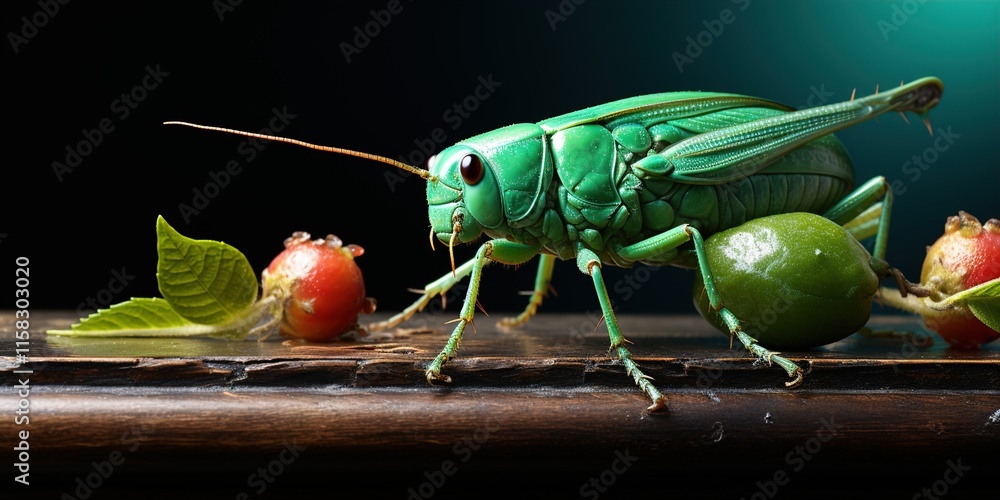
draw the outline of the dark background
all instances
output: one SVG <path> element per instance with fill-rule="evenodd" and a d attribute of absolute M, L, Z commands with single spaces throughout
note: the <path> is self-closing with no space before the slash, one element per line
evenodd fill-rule
<path fill-rule="evenodd" d="M 860 95 L 928 75 L 942 78 L 946 90 L 931 122 L 959 137 L 917 176 L 905 163 L 935 146 L 915 115 L 910 126 L 894 115 L 838 133 L 855 160 L 859 183 L 878 174 L 899 182 L 889 241 L 889 261 L 916 280 L 926 247 L 940 235 L 946 217 L 962 209 L 984 219 L 997 216 L 996 119 L 1000 110 L 1000 5 L 996 2 L 910 2 L 908 15 L 898 2 L 812 1 L 609 2 L 563 3 L 564 20 L 546 15 L 559 12 L 560 2 L 402 2 L 402 9 L 347 63 L 342 48 L 390 2 L 249 2 L 219 10 L 226 2 L 69 3 L 49 17 L 35 1 L 5 3 L 3 16 L 7 130 L 0 235 L 0 256 L 12 269 L 15 256 L 30 257 L 32 308 L 77 309 L 89 296 L 122 301 L 134 296 L 157 296 L 154 222 L 158 214 L 190 238 L 222 240 L 242 250 L 259 273 L 282 248 L 282 239 L 299 229 L 320 237 L 330 232 L 367 250 L 358 261 L 381 311 L 398 311 L 416 297 L 408 292 L 450 271 L 445 246 L 430 251 L 424 182 L 412 177 L 390 189 L 386 165 L 270 143 L 250 161 L 238 148 L 244 138 L 161 125 L 164 120 L 182 120 L 256 131 L 266 126 L 275 107 L 296 115 L 281 135 L 395 157 L 410 154 L 439 127 L 447 137 L 436 152 L 460 139 L 515 122 L 531 122 L 619 98 L 662 91 L 705 90 L 751 94 L 799 107 L 848 99 L 855 86 Z M 644 284 L 621 309 L 627 312 L 693 313 L 690 272 L 669 267 Z M 484 276 L 481 302 L 488 312 L 520 309 L 533 282 L 534 264 L 513 271 L 491 266 Z M 580 311 L 597 308 L 591 284 L 569 263 L 560 263 L 553 283 L 559 295 L 546 301 L 546 311 Z M 106 118 L 115 126 L 77 167 L 58 178 L 51 166 Z M 242 170 L 197 214 L 185 218 L 179 209 L 235 159 Z M 481 76 L 501 83 L 456 129 L 443 113 L 474 92 Z M 679 70 L 674 58 L 722 15 L 729 8 L 734 18 L 696 56 Z M 150 66 L 168 74 L 125 117 L 115 101 L 141 83 Z M 24 32 L 24 17 L 46 21 L 15 51 L 11 36 Z M 121 272 L 133 277 L 121 293 L 108 294 L 109 281 Z M 610 288 L 626 274 L 613 268 L 606 277 Z M 456 249 L 458 260 L 473 256 L 474 246 Z"/>
<path fill-rule="evenodd" d="M 450 271 L 443 244 L 430 251 L 424 183 L 412 178 L 390 190 L 384 165 L 272 143 L 251 161 L 238 149 L 243 138 L 161 125 L 164 120 L 183 120 L 255 131 L 267 126 L 275 107 L 296 115 L 281 135 L 390 156 L 409 155 L 439 127 L 448 137 L 437 151 L 457 140 L 515 122 L 532 122 L 607 101 L 649 93 L 682 90 L 724 91 L 759 96 L 799 107 L 848 99 L 854 87 L 860 95 L 925 76 L 938 76 L 946 86 L 941 104 L 930 114 L 934 125 L 960 136 L 941 152 L 914 116 L 909 126 L 893 115 L 837 133 L 854 158 L 859 183 L 880 174 L 899 185 L 888 247 L 888 260 L 916 279 L 927 246 L 940 235 L 946 218 L 963 209 L 983 219 L 998 217 L 997 123 L 1000 109 L 1000 3 L 993 1 L 935 1 L 755 0 L 663 1 L 557 0 L 497 2 L 401 1 L 403 9 L 348 63 L 341 49 L 390 1 L 320 2 L 247 1 L 220 11 L 227 2 L 69 2 L 51 16 L 34 0 L 3 3 L 5 114 L 5 158 L 0 180 L 0 261 L 11 270 L 18 255 L 31 258 L 31 309 L 85 309 L 87 298 L 157 297 L 154 220 L 161 215 L 185 236 L 225 241 L 242 250 L 259 273 L 280 250 L 283 238 L 300 229 L 321 236 L 331 232 L 367 250 L 358 261 L 381 311 L 398 311 L 415 297 L 408 292 Z M 622 303 L 622 312 L 695 313 L 690 297 L 692 272 L 666 267 Z M 489 313 L 521 308 L 535 273 L 532 265 L 514 271 L 492 266 L 486 271 L 480 301 Z M 559 263 L 554 284 L 559 296 L 547 299 L 543 310 L 580 312 L 597 308 L 592 285 L 571 263 Z M 57 177 L 52 166 L 106 118 L 115 126 L 73 171 Z M 491 76 L 502 85 L 454 130 L 442 114 L 475 91 L 479 77 Z M 185 220 L 180 210 L 233 159 L 242 169 L 199 213 Z M 680 71 L 673 58 L 719 19 L 725 8 L 736 17 Z M 115 101 L 141 84 L 149 66 L 169 74 L 123 119 Z M 732 484 L 748 496 L 750 482 L 766 476 L 729 471 L 707 461 L 698 484 Z M 857 470 L 811 467 L 798 485 L 852 487 Z M 326 471 L 333 491 L 367 485 L 365 476 Z M 935 158 L 917 178 L 906 162 L 926 153 Z M 677 477 L 664 474 L 661 496 L 676 497 Z M 186 485 L 183 469 L 164 470 L 163 480 Z M 606 273 L 609 286 L 636 273 L 611 268 Z M 121 292 L 109 292 L 116 273 L 133 276 Z M 37 28 L 23 44 L 10 41 L 24 31 L 25 18 Z M 749 467 L 770 465 L 744 450 Z M 474 254 L 470 246 L 455 249 L 460 260 Z M 898 476 L 888 475 L 882 486 L 898 485 Z M 563 6 L 564 20 L 546 17 Z"/>

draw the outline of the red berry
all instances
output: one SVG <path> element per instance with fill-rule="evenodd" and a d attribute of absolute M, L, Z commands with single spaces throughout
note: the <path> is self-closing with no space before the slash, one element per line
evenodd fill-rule
<path fill-rule="evenodd" d="M 932 245 L 928 247 L 921 274 L 921 284 L 930 290 L 929 300 L 939 302 L 954 294 L 991 280 L 1000 278 L 1000 220 L 990 219 L 984 224 L 968 213 L 960 211 L 958 216 L 950 216 L 946 222 L 944 234 Z M 942 314 L 924 314 L 925 325 L 957 348 L 975 348 L 1000 338 L 1000 333 L 990 328 L 972 314 L 968 307 L 961 306 Z"/>
<path fill-rule="evenodd" d="M 296 232 L 284 242 L 285 248 L 262 273 L 263 296 L 277 296 L 282 304 L 281 332 L 286 335 L 311 341 L 324 341 L 338 338 L 349 332 L 365 333 L 358 323 L 358 313 L 372 313 L 375 309 L 375 300 L 367 297 L 362 273 L 354 258 L 363 254 L 363 249 L 357 245 L 343 246 L 341 240 L 330 234 L 324 239 L 310 240 L 310 233 Z"/>

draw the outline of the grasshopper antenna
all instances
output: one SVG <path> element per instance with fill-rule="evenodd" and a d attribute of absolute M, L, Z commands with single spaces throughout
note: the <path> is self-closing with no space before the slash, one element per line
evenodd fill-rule
<path fill-rule="evenodd" d="M 163 125 L 180 125 L 198 129 L 220 132 L 266 140 L 286 143 L 321 151 L 357 157 L 387 164 L 418 175 L 423 179 L 433 182 L 437 180 L 436 176 L 430 174 L 429 170 L 422 169 L 387 157 L 341 148 L 314 144 L 299 140 L 220 127 L 200 125 L 181 121 L 166 121 Z"/>

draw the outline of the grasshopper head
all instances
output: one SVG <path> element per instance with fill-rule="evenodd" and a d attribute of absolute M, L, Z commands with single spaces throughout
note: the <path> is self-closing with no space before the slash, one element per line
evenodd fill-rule
<path fill-rule="evenodd" d="M 469 189 L 469 193 L 481 191 L 480 196 L 473 197 L 476 211 L 487 224 L 496 225 L 499 221 L 499 194 L 492 168 L 483 162 L 482 155 L 471 146 L 457 145 L 446 149 L 429 160 L 428 168 L 438 181 L 428 183 L 427 193 L 429 217 L 433 234 L 442 242 L 458 242 L 465 243 L 477 240 L 483 234 L 484 226 L 471 212 L 468 206 L 466 193 L 467 177 L 473 182 Z"/>
<path fill-rule="evenodd" d="M 544 203 L 544 195 L 552 178 L 552 166 L 546 143 L 544 130 L 533 124 L 515 124 L 465 140 L 444 150 L 429 161 L 430 174 L 438 180 L 428 183 L 429 217 L 433 232 L 441 241 L 451 244 L 455 242 L 467 243 L 476 240 L 485 232 L 497 236 L 509 235 L 509 228 L 527 225 L 538 216 Z"/>

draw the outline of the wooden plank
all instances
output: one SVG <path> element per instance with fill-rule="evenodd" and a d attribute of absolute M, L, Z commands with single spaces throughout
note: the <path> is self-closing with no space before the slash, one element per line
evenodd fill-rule
<path fill-rule="evenodd" d="M 439 470 L 447 460 L 462 470 L 461 483 L 450 481 L 451 493 L 473 494 L 505 477 L 534 482 L 561 497 L 576 496 L 582 484 L 608 470 L 622 453 L 638 465 L 631 472 L 632 483 L 617 488 L 618 495 L 656 487 L 655 477 L 692 481 L 699 495 L 721 492 L 753 495 L 757 481 L 769 481 L 779 472 L 793 476 L 820 469 L 827 475 L 849 474 L 851 481 L 892 479 L 894 486 L 916 490 L 937 478 L 950 459 L 988 476 L 1000 469 L 995 450 L 1000 438 L 996 394 L 760 392 L 720 391 L 711 396 L 696 391 L 670 392 L 671 413 L 653 417 L 635 409 L 645 404 L 642 396 L 631 391 L 526 390 L 470 391 L 444 389 L 355 391 L 336 388 L 325 391 L 220 391 L 128 389 L 77 392 L 45 387 L 33 395 L 32 457 L 37 470 L 65 489 L 117 452 L 125 461 L 117 485 L 135 484 L 139 477 L 153 482 L 169 471 L 186 484 L 197 480 L 227 486 L 230 498 L 247 485 L 247 477 L 281 457 L 288 446 L 301 450 L 301 457 L 281 466 L 299 473 L 283 478 L 282 491 L 321 487 L 317 477 L 362 477 L 378 470 L 379 484 L 336 484 L 336 490 L 399 497 L 427 482 L 422 472 Z M 797 476 L 794 491 L 840 492 L 856 483 L 831 483 L 802 474 Z M 982 475 L 965 483 L 967 489 L 981 487 Z M 11 435 L 10 421 L 1 422 L 0 434 Z M 670 491 L 688 491 L 692 484 L 683 482 Z M 0 404 L 10 408 L 14 400 L 5 395 Z"/>
<path fill-rule="evenodd" d="M 498 490 L 498 477 L 507 477 L 505 493 L 523 492 L 525 480 L 543 484 L 533 492 L 554 498 L 586 496 L 588 482 L 630 456 L 635 464 L 613 475 L 617 483 L 600 498 L 660 491 L 698 490 L 696 497 L 767 498 L 773 485 L 786 495 L 807 494 L 814 498 L 872 494 L 858 483 L 893 478 L 885 490 L 906 499 L 935 482 L 955 459 L 973 471 L 949 492 L 949 498 L 981 494 L 994 486 L 981 479 L 1000 469 L 1000 349 L 992 345 L 973 353 L 898 339 L 872 339 L 857 335 L 813 351 L 782 353 L 809 369 L 804 385 L 786 390 L 781 369 L 756 365 L 744 350 L 696 317 L 621 316 L 634 356 L 669 399 L 667 414 L 647 415 L 648 400 L 607 354 L 607 338 L 592 316 L 584 315 L 541 315 L 525 328 L 507 332 L 482 320 L 465 336 L 459 356 L 444 366 L 453 384 L 429 387 L 422 367 L 438 352 L 449 334 L 440 317 L 418 318 L 414 329 L 402 329 L 373 341 L 311 344 L 276 337 L 262 342 L 183 339 L 74 339 L 33 334 L 29 363 L 17 363 L 10 338 L 0 339 L 0 376 L 9 388 L 23 376 L 14 369 L 30 369 L 31 462 L 38 480 L 52 488 L 32 490 L 42 498 L 55 498 L 73 489 L 113 456 L 125 460 L 100 490 L 100 498 L 159 498 L 147 489 L 167 471 L 180 481 L 209 481 L 219 490 L 215 498 L 257 497 L 249 483 L 255 471 L 279 461 L 281 479 L 265 483 L 268 495 L 327 487 L 338 476 L 337 491 L 403 498 L 430 492 L 434 498 L 465 497 Z M 72 313 L 37 313 L 36 325 L 65 328 L 75 317 Z M 872 325 L 902 331 L 914 328 L 913 317 L 883 317 Z M 23 428 L 8 418 L 0 420 L 4 445 Z M 12 391 L 0 395 L 0 407 L 15 409 L 22 399 Z M 350 481 L 378 470 L 377 483 Z M 301 456 L 286 464 L 279 460 L 301 447 Z M 447 461 L 462 473 L 440 475 Z M 447 486 L 433 486 L 431 478 L 445 477 Z M 163 488 L 164 498 L 176 495 L 175 488 Z M 773 483 L 780 472 L 792 482 Z M 830 478 L 846 476 L 854 479 L 831 483 Z"/>
<path fill-rule="evenodd" d="M 48 385 L 114 386 L 126 385 L 218 387 L 297 386 L 337 384 L 354 387 L 426 387 L 422 367 L 439 352 L 450 332 L 441 328 L 400 329 L 368 342 L 343 341 L 319 344 L 276 338 L 260 341 L 226 341 L 210 339 L 104 339 L 60 337 L 35 334 L 31 341 L 28 368 L 35 368 L 35 382 Z M 633 385 L 620 364 L 607 355 L 607 337 L 587 322 L 599 320 L 582 315 L 541 315 L 523 329 L 507 331 L 488 323 L 465 335 L 459 355 L 445 365 L 444 371 L 453 377 L 453 387 L 607 387 L 627 389 Z M 808 370 L 805 389 L 851 389 L 993 390 L 1000 386 L 1000 346 L 991 344 L 976 352 L 953 351 L 939 339 L 933 344 L 893 339 L 868 339 L 857 333 L 841 341 L 812 351 L 782 353 Z M 780 389 L 788 378 L 776 367 L 758 366 L 740 345 L 729 347 L 727 339 L 696 316 L 658 317 L 625 315 L 619 319 L 631 342 L 634 357 L 662 388 L 724 388 L 756 390 Z M 872 325 L 904 331 L 915 327 L 911 317 L 880 317 Z M 17 365 L 13 355 L 0 357 L 0 375 L 8 384 Z M 73 317 L 52 316 L 35 322 L 46 327 L 66 328 Z M 13 339 L 0 339 L 0 353 L 14 353 Z"/>

